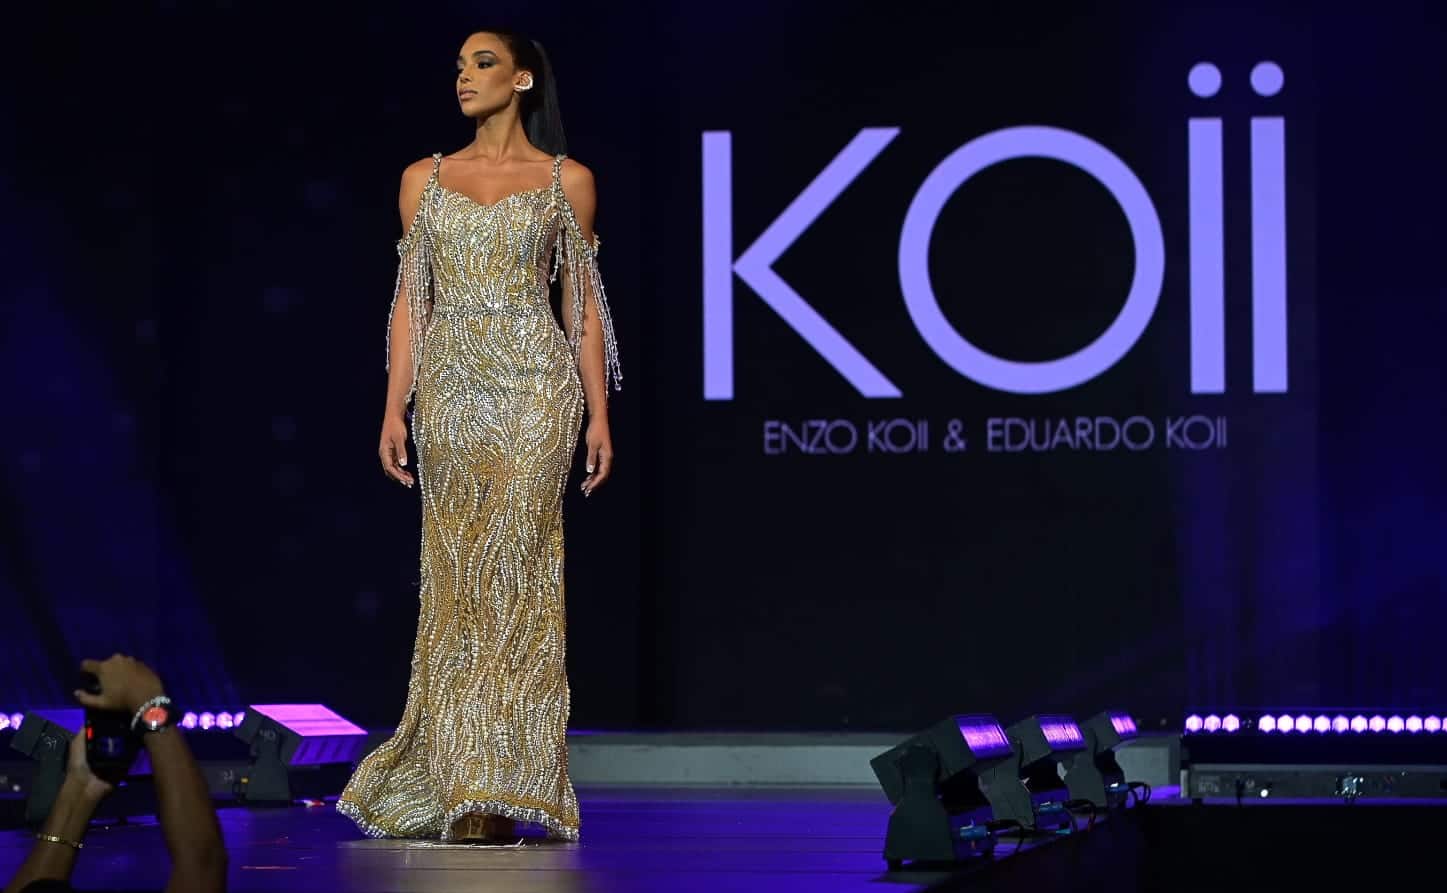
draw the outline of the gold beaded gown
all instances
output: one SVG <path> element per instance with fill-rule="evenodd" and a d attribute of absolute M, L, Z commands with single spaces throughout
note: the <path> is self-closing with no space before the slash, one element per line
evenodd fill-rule
<path fill-rule="evenodd" d="M 561 154 L 554 159 L 551 183 L 485 205 L 438 184 L 439 153 L 412 224 L 398 245 L 400 261 L 392 313 L 403 305 L 409 315 L 415 389 L 413 431 L 422 504 L 420 614 L 406 704 L 395 734 L 360 763 L 337 805 L 370 836 L 449 839 L 453 822 L 467 813 L 486 813 L 541 826 L 553 839 L 578 839 L 579 808 L 569 776 L 566 731 L 571 698 L 565 669 L 562 497 L 578 438 L 585 403 L 578 368 L 586 301 L 594 303 L 604 342 L 605 384 L 620 380 L 614 331 L 597 264 L 597 242 L 586 241 L 560 184 Z M 563 312 L 572 319 L 569 338 L 552 312 L 549 284 L 563 274 Z"/>

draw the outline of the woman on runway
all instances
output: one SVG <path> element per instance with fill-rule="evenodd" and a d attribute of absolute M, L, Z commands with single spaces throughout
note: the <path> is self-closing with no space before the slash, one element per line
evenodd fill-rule
<path fill-rule="evenodd" d="M 568 684 L 565 667 L 562 498 L 586 407 L 586 497 L 608 480 L 614 458 L 607 414 L 608 386 L 619 388 L 620 371 L 613 327 L 598 268 L 593 177 L 586 167 L 566 157 L 553 74 L 541 45 L 506 30 L 470 34 L 457 57 L 456 91 L 461 112 L 476 123 L 474 139 L 460 151 L 419 160 L 403 171 L 399 201 L 404 232 L 389 327 L 387 397 L 378 455 L 385 473 L 407 487 L 420 484 L 422 507 L 420 615 L 406 706 L 394 736 L 361 762 L 337 806 L 371 836 L 440 838 L 446 842 L 512 839 L 517 821 L 539 825 L 554 839 L 577 840 L 580 818 L 567 767 Z M 415 480 L 407 465 L 405 410 L 414 393 Z M 561 329 L 550 302 L 550 281 L 561 284 Z"/>

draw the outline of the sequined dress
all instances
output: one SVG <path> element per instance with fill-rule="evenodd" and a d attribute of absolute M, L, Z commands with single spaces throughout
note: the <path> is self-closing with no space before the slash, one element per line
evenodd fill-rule
<path fill-rule="evenodd" d="M 561 154 L 554 159 L 551 183 L 485 205 L 439 184 L 437 154 L 412 224 L 398 246 L 400 261 L 392 311 L 409 313 L 415 387 L 413 433 L 422 506 L 420 613 L 406 705 L 393 737 L 360 762 L 337 806 L 370 836 L 448 839 L 453 822 L 468 812 L 488 813 L 539 825 L 554 839 L 577 840 L 580 814 L 569 776 L 566 731 L 571 698 L 565 668 L 562 499 L 585 408 L 578 364 L 586 302 L 593 302 L 602 331 L 606 385 L 621 380 L 612 322 L 597 265 L 597 242 L 585 240 L 560 182 Z M 571 314 L 571 338 L 560 328 L 551 308 L 549 285 L 562 274 L 564 311 Z"/>

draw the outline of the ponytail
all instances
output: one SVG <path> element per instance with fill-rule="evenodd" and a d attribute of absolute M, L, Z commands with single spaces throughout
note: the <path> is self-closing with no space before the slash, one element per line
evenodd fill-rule
<path fill-rule="evenodd" d="M 535 82 L 533 92 L 536 96 L 528 110 L 528 94 L 524 94 L 524 126 L 530 141 L 537 148 L 552 155 L 566 154 L 566 140 L 561 115 L 554 73 L 547 55 L 541 43 L 531 40 L 537 59 L 537 64 L 533 70 Z"/>
<path fill-rule="evenodd" d="M 566 141 L 561 117 L 555 78 L 548 56 L 541 43 L 504 28 L 480 28 L 471 33 L 485 33 L 497 35 L 508 47 L 518 68 L 531 71 L 533 75 L 533 88 L 521 94 L 520 113 L 524 130 L 533 146 L 551 155 L 566 154 Z"/>

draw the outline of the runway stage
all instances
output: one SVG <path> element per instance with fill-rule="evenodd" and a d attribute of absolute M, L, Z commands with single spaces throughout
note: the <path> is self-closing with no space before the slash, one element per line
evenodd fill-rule
<path fill-rule="evenodd" d="M 1103 819 L 1091 830 L 1028 846 L 1020 853 L 1003 840 L 994 858 L 956 866 L 954 872 L 887 871 L 880 853 L 889 809 L 879 791 L 861 788 L 580 788 L 584 819 L 583 840 L 576 844 L 549 843 L 536 838 L 509 848 L 365 839 L 332 806 L 219 810 L 231 861 L 230 891 L 328 891 L 334 893 L 425 891 L 608 893 L 671 891 L 710 893 L 913 891 L 1037 891 L 1059 889 L 1126 891 L 1297 889 L 1317 878 L 1371 882 L 1383 890 L 1421 872 L 1440 872 L 1438 842 L 1447 831 L 1447 801 L 1277 802 L 1247 801 L 1193 805 L 1170 790 L 1159 791 L 1149 805 Z M 167 860 L 159 827 L 149 820 L 91 831 L 74 879 L 78 890 L 157 891 L 164 886 Z M 33 841 L 25 831 L 0 832 L 0 876 L 9 877 Z"/>
<path fill-rule="evenodd" d="M 533 839 L 518 847 L 486 847 L 365 838 L 331 807 L 274 809 L 222 808 L 219 812 L 231 862 L 230 891 L 324 891 L 340 893 L 395 891 L 551 893 L 609 893 L 625 891 L 692 891 L 718 893 L 771 891 L 878 891 L 886 873 L 880 850 L 889 808 L 877 788 L 734 788 L 724 789 L 579 789 L 584 824 L 581 843 L 567 845 Z M 166 854 L 159 827 L 149 823 L 92 830 L 74 876 L 77 889 L 161 890 L 165 881 Z M 10 830 L 0 835 L 0 876 L 9 877 L 33 841 L 27 833 Z M 915 891 L 945 876 L 937 874 L 911 874 L 888 882 L 890 890 Z"/>

